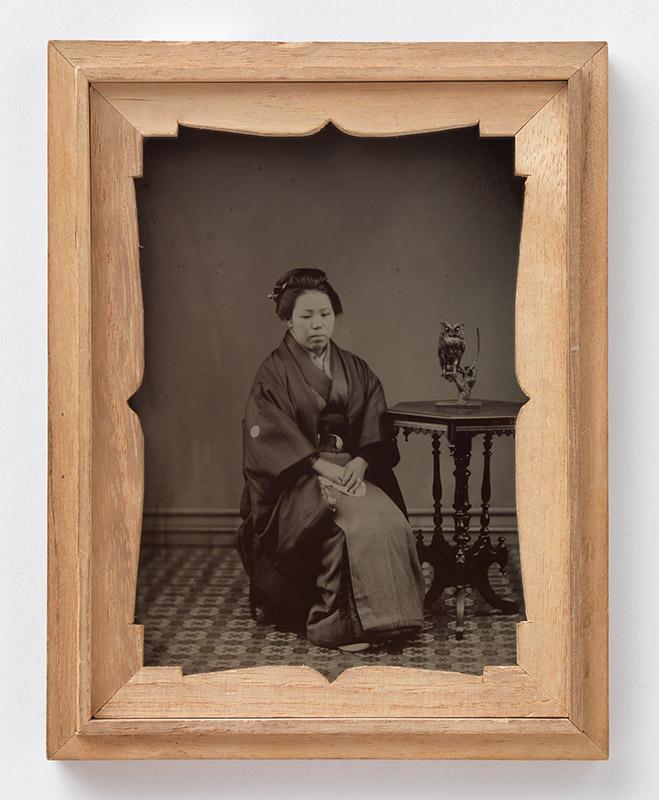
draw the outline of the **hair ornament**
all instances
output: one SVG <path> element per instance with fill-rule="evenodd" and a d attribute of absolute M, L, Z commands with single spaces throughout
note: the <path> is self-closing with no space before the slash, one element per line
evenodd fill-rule
<path fill-rule="evenodd" d="M 281 284 L 281 286 L 275 285 L 272 292 L 267 295 L 267 299 L 271 299 L 278 303 L 279 299 L 287 287 L 289 282 L 286 281 Z"/>

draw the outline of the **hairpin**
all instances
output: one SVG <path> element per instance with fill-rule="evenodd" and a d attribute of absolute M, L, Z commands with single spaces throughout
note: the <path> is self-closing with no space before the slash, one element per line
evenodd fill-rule
<path fill-rule="evenodd" d="M 287 286 L 289 282 L 285 282 L 279 287 L 275 287 L 273 291 L 267 295 L 267 299 L 272 299 L 276 301 L 280 298 Z"/>

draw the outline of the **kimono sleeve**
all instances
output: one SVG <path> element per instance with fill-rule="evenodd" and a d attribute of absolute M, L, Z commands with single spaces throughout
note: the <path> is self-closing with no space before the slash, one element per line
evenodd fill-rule
<path fill-rule="evenodd" d="M 395 466 L 399 460 L 399 455 L 392 427 L 386 415 L 387 405 L 383 388 L 381 382 L 372 370 L 364 362 L 363 366 L 364 375 L 365 403 L 357 445 L 357 452 L 365 458 L 371 465 L 388 466 Z"/>
<path fill-rule="evenodd" d="M 247 475 L 279 481 L 295 477 L 308 468 L 318 456 L 318 451 L 301 430 L 297 422 L 294 409 L 284 387 L 277 382 L 258 375 L 248 399 L 243 422 L 243 440 L 244 468 Z"/>

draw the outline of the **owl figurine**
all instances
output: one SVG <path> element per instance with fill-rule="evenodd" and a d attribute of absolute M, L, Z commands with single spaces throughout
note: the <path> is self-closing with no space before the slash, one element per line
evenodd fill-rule
<path fill-rule="evenodd" d="M 440 332 L 438 344 L 438 354 L 442 376 L 450 380 L 456 375 L 465 351 L 464 324 L 462 323 L 456 325 L 446 322 L 440 322 Z"/>
<path fill-rule="evenodd" d="M 481 401 L 471 400 L 471 393 L 477 379 L 477 364 L 480 351 L 480 335 L 479 328 L 476 328 L 477 349 L 476 360 L 471 366 L 461 364 L 465 351 L 465 339 L 464 324 L 454 324 L 446 322 L 440 322 L 440 333 L 438 345 L 438 354 L 442 377 L 455 385 L 458 391 L 458 398 L 454 401 L 441 401 L 436 404 L 440 406 L 454 403 L 460 405 L 481 405 Z"/>

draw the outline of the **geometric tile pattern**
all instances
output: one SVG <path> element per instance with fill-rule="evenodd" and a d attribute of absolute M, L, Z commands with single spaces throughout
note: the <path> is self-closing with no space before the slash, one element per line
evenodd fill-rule
<path fill-rule="evenodd" d="M 350 653 L 311 645 L 302 635 L 252 620 L 249 611 L 247 578 L 238 554 L 232 546 L 144 545 L 140 556 L 135 621 L 144 624 L 146 666 L 182 666 L 184 674 L 208 672 L 258 666 L 305 665 L 316 669 L 331 681 L 349 667 L 364 665 L 402 666 L 480 674 L 484 666 L 516 664 L 516 625 L 524 615 L 506 616 L 486 605 L 474 590 L 467 598 L 464 639 L 455 640 L 455 601 L 450 588 L 426 615 L 424 630 L 404 642 L 384 643 L 361 653 Z M 518 547 L 510 542 L 507 574 L 501 575 L 496 565 L 491 568 L 491 582 L 496 592 L 512 599 L 522 600 Z M 427 585 L 432 577 L 432 568 L 426 564 L 424 569 Z"/>

